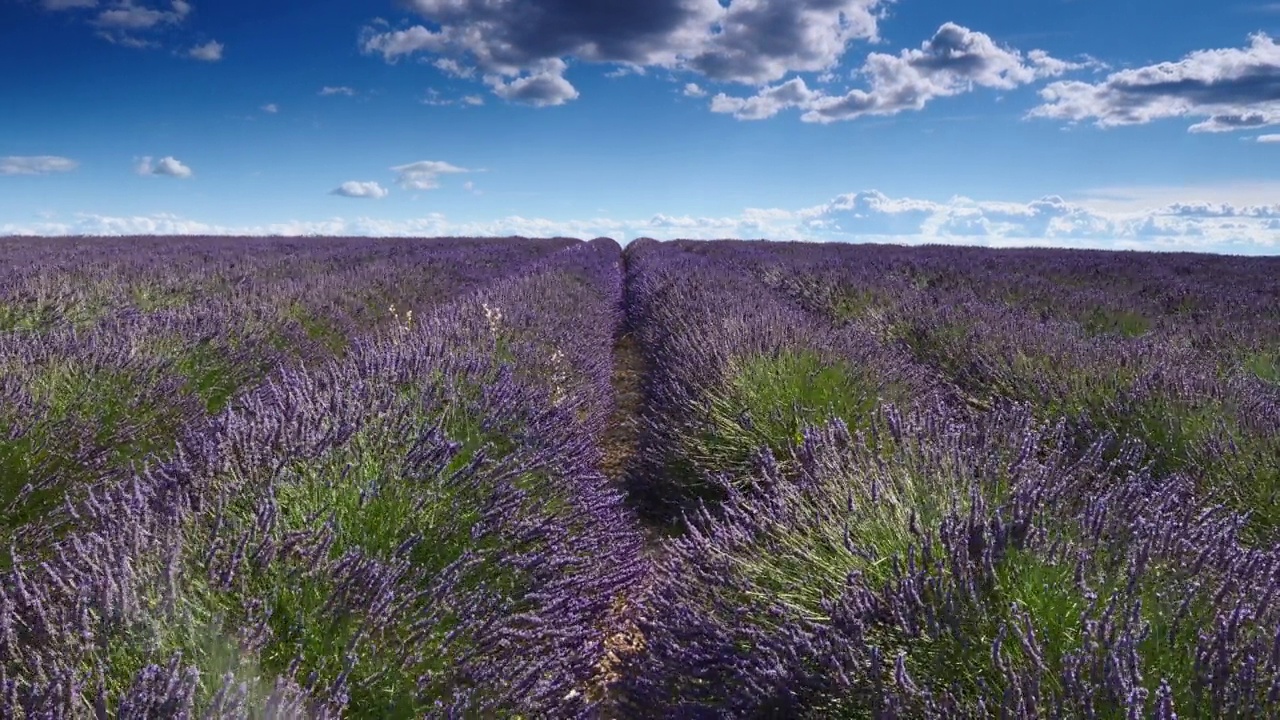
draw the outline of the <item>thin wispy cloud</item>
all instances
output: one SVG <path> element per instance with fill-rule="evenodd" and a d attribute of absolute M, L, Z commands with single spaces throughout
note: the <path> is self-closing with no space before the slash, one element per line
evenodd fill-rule
<path fill-rule="evenodd" d="M 350 97 L 355 95 L 357 93 L 353 88 L 344 86 L 323 86 L 318 93 L 321 96 L 328 96 L 341 95 Z"/>
<path fill-rule="evenodd" d="M 427 190 L 439 188 L 439 176 L 447 174 L 469 173 L 473 171 L 442 161 L 420 161 L 390 168 L 397 174 L 396 182 L 405 189 L 418 190 Z"/>
<path fill-rule="evenodd" d="M 68 158 L 57 156 L 9 156 L 0 158 L 0 175 L 44 175 L 74 171 L 79 165 L 76 161 Z"/>
<path fill-rule="evenodd" d="M 260 109 L 265 113 L 270 114 L 277 114 L 279 111 L 279 106 L 274 103 L 269 103 L 260 107 Z"/>
<path fill-rule="evenodd" d="M 98 0 L 40 0 L 40 6 L 46 10 L 56 11 L 63 10 L 92 8 L 98 6 Z"/>
<path fill-rule="evenodd" d="M 102 28 L 111 30 L 128 31 L 148 30 L 164 24 L 176 24 L 185 19 L 192 11 L 192 5 L 184 0 L 173 0 L 169 10 L 159 10 L 135 4 L 129 0 L 125 0 L 117 5 L 98 14 L 93 23 Z"/>

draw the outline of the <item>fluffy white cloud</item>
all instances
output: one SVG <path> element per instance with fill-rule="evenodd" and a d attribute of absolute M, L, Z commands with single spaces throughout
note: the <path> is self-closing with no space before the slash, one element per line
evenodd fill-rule
<path fill-rule="evenodd" d="M 206 62 L 216 62 L 222 59 L 225 46 L 221 43 L 216 41 L 210 41 L 210 42 L 190 48 L 187 53 L 189 57 Z"/>
<path fill-rule="evenodd" d="M 1007 90 L 1089 65 L 1055 59 L 1042 51 L 1034 50 L 1026 55 L 1015 49 L 1001 47 L 989 36 L 952 23 L 946 23 L 918 49 L 906 49 L 895 55 L 871 52 L 859 72 L 869 83 L 868 89 L 852 89 L 841 95 L 833 95 L 819 89 L 810 88 L 802 78 L 794 78 L 777 85 L 765 86 L 749 97 L 735 97 L 720 93 L 713 98 L 710 107 L 713 112 L 726 113 L 743 120 L 757 120 L 771 117 L 786 109 L 801 109 L 804 122 L 828 123 L 871 115 L 891 115 L 910 110 L 920 110 L 933 99 L 961 94 L 979 87 Z"/>
<path fill-rule="evenodd" d="M 1266 33 L 1251 35 L 1248 47 L 1196 51 L 1175 62 L 1166 62 L 1112 73 L 1100 82 L 1063 81 L 1050 84 L 1040 92 L 1044 103 L 1030 111 L 1029 116 L 1078 122 L 1092 119 L 1099 128 L 1143 124 L 1166 118 L 1196 118 L 1201 120 L 1188 128 L 1194 132 L 1222 132 L 1280 124 L 1280 47 Z"/>
<path fill-rule="evenodd" d="M 171 156 L 167 156 L 155 161 L 149 156 L 143 156 L 137 163 L 135 170 L 138 174 L 146 176 L 155 175 L 160 175 L 186 179 L 193 176 L 193 171 L 187 166 Z"/>
<path fill-rule="evenodd" d="M 682 95 L 689 97 L 703 97 L 708 93 L 696 83 L 690 82 L 685 84 L 682 90 Z"/>
<path fill-rule="evenodd" d="M 1262 143 L 1280 143 L 1280 134 L 1265 134 L 1257 137 L 1257 142 Z"/>
<path fill-rule="evenodd" d="M 42 175 L 72 171 L 78 167 L 78 162 L 67 158 L 56 156 L 8 156 L 0 158 L 0 175 Z"/>
<path fill-rule="evenodd" d="M 406 189 L 417 190 L 426 190 L 439 188 L 439 175 L 446 174 L 466 173 L 471 171 L 465 168 L 458 167 L 443 161 L 420 161 L 413 163 L 392 167 L 392 171 L 397 173 L 397 183 Z"/>
<path fill-rule="evenodd" d="M 1203 251 L 1245 254 L 1275 254 L 1280 251 L 1280 204 L 1187 200 L 1166 205 L 1120 210 L 1102 208 L 1097 201 L 1050 196 L 1033 201 L 980 201 L 958 196 L 944 201 L 898 197 L 872 190 L 841 195 L 823 203 L 801 209 L 751 208 L 732 216 L 704 217 L 658 214 L 645 219 L 590 218 L 561 220 L 512 216 L 481 222 L 454 222 L 439 212 L 408 220 L 386 220 L 366 217 L 287 222 L 243 227 L 213 225 L 164 214 L 130 217 L 81 214 L 74 221 L 0 225 L 0 234 L 244 234 L 248 235 L 495 236 L 509 235 L 586 237 L 609 236 L 624 240 L 642 236 L 700 239 L 729 238 L 765 238 L 779 240 L 965 244 L 991 246 L 1095 247 L 1117 249 Z M 1204 191 L 1207 196 L 1227 192 L 1229 188 Z M 1150 189 L 1138 190 L 1136 195 L 1154 196 Z M 1192 195 L 1200 190 L 1181 188 Z M 1280 187 L 1271 186 L 1272 198 Z"/>
<path fill-rule="evenodd" d="M 353 96 L 357 93 L 353 88 L 342 86 L 323 86 L 318 94 L 322 96 L 342 95 L 349 96 Z"/>
<path fill-rule="evenodd" d="M 374 181 L 364 182 L 348 181 L 332 191 L 331 194 L 351 198 L 361 198 L 380 199 L 390 195 L 389 190 L 384 188 Z"/>
<path fill-rule="evenodd" d="M 578 97 L 580 93 L 562 76 L 568 65 L 557 57 L 537 64 L 530 74 L 508 82 L 499 75 L 486 75 L 484 80 L 497 96 L 507 100 L 541 107 L 561 105 Z"/>

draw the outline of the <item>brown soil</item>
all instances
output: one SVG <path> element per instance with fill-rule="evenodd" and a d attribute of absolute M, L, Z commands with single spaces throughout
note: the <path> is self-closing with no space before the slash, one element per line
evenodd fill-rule
<path fill-rule="evenodd" d="M 617 340 L 614 349 L 614 366 L 612 382 L 615 398 L 615 406 L 601 444 L 602 454 L 601 471 L 608 477 L 621 484 L 637 450 L 639 438 L 638 418 L 641 412 L 643 403 L 642 381 L 645 369 L 641 353 L 633 335 L 629 332 Z"/>

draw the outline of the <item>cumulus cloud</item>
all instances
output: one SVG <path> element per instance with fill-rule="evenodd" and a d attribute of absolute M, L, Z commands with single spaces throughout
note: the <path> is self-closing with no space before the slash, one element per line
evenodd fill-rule
<path fill-rule="evenodd" d="M 469 77 L 475 67 L 496 95 L 540 105 L 558 105 L 578 96 L 563 74 L 567 58 L 594 63 L 618 64 L 639 73 L 650 66 L 695 72 L 717 80 L 756 84 L 778 80 L 790 73 L 827 70 L 837 65 L 853 41 L 877 39 L 877 23 L 888 0 L 675 0 L 599 3 L 590 6 L 564 0 L 408 0 L 407 5 L 429 23 L 393 30 L 384 23 L 371 24 L 360 33 L 362 50 L 391 62 L 416 53 L 434 53 L 436 68 L 458 77 Z"/>
<path fill-rule="evenodd" d="M 870 53 L 858 74 L 867 79 L 869 89 L 852 89 L 841 95 L 833 95 L 819 89 L 810 88 L 802 78 L 794 78 L 780 84 L 764 87 L 750 97 L 735 97 L 720 93 L 712 99 L 711 110 L 745 120 L 765 119 L 789 108 L 801 109 L 804 122 L 828 123 L 871 115 L 891 115 L 910 110 L 920 110 L 933 99 L 961 94 L 979 87 L 1008 90 L 1089 65 L 1055 59 L 1042 51 L 1034 50 L 1025 55 L 1018 50 L 999 46 L 990 36 L 950 22 L 942 25 L 934 35 L 917 49 L 906 49 L 897 54 Z"/>
<path fill-rule="evenodd" d="M 342 86 L 323 86 L 318 94 L 322 96 L 342 95 L 347 96 L 353 96 L 357 93 L 353 88 Z"/>
<path fill-rule="evenodd" d="M 507 100 L 542 107 L 560 105 L 577 98 L 580 93 L 562 76 L 567 66 L 563 60 L 553 58 L 538 65 L 531 74 L 507 82 L 499 75 L 485 75 L 485 81 L 497 96 Z"/>
<path fill-rule="evenodd" d="M 54 173 L 69 172 L 77 168 L 79 164 L 75 161 L 64 157 L 54 156 L 9 156 L 0 158 L 0 175 L 45 175 Z"/>
<path fill-rule="evenodd" d="M 190 48 L 187 53 L 189 57 L 199 60 L 209 62 L 215 62 L 220 61 L 223 57 L 224 45 L 216 41 L 210 41 L 210 42 Z"/>
<path fill-rule="evenodd" d="M 167 156 L 155 161 L 149 156 L 141 157 L 134 168 L 137 173 L 144 176 L 159 175 L 185 179 L 193 176 L 193 171 L 187 166 L 171 156 Z"/>
<path fill-rule="evenodd" d="M 348 181 L 332 191 L 331 194 L 350 198 L 361 198 L 380 199 L 390 195 L 389 190 L 372 181 L 366 182 Z"/>
<path fill-rule="evenodd" d="M 1100 82 L 1062 81 L 1049 84 L 1040 93 L 1044 103 L 1030 111 L 1029 116 L 1078 122 L 1089 120 L 1103 128 L 1147 123 L 1168 118 L 1193 118 L 1201 120 L 1188 128 L 1193 132 L 1226 132 L 1280 124 L 1280 47 L 1265 33 L 1251 35 L 1248 47 L 1202 50 L 1190 53 L 1180 60 L 1113 72 Z"/>
<path fill-rule="evenodd" d="M 1262 143 L 1280 143 L 1280 134 L 1265 134 L 1257 137 L 1257 142 Z"/>
<path fill-rule="evenodd" d="M 708 93 L 696 83 L 690 82 L 685 84 L 682 90 L 682 95 L 689 97 L 704 97 Z"/>
<path fill-rule="evenodd" d="M 406 189 L 417 190 L 426 190 L 439 188 L 439 175 L 446 174 L 466 173 L 472 171 L 441 161 L 420 161 L 413 163 L 392 167 L 392 171 L 397 173 L 397 183 Z"/>

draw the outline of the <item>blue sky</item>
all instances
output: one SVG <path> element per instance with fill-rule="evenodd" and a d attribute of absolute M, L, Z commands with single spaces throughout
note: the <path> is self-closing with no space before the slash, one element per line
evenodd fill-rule
<path fill-rule="evenodd" d="M 951 3 L 926 0 L 418 0 L 398 1 L 0 0 L 0 234 L 232 233 L 421 235 L 490 234 L 752 238 L 1179 249 L 1280 254 L 1280 3 L 1255 0 L 1196 1 L 1060 0 Z"/>

